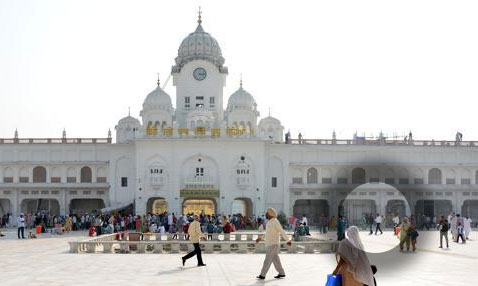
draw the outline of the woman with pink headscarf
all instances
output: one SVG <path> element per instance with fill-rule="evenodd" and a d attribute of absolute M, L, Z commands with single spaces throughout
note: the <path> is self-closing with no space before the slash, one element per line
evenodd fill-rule
<path fill-rule="evenodd" d="M 370 286 L 375 285 L 372 269 L 360 238 L 358 229 L 356 226 L 352 226 L 346 230 L 346 238 L 340 242 L 336 256 L 338 259 L 338 264 L 333 273 L 334 275 L 338 274 L 342 274 L 342 286 L 359 286 L 368 285 Z"/>

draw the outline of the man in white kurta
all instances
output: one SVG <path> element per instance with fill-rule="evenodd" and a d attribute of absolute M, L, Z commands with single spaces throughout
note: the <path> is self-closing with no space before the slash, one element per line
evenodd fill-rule
<path fill-rule="evenodd" d="M 457 236 L 457 217 L 453 214 L 451 218 L 450 225 L 450 230 L 452 234 L 452 240 L 456 240 Z"/>
<path fill-rule="evenodd" d="M 275 268 L 278 272 L 278 276 L 273 277 L 279 279 L 285 277 L 285 273 L 283 268 L 279 257 L 280 245 L 280 241 L 281 237 L 285 240 L 287 240 L 287 245 L 291 246 L 291 240 L 287 236 L 280 223 L 277 219 L 277 214 L 274 208 L 268 208 L 266 212 L 266 217 L 268 221 L 266 227 L 266 232 L 264 238 L 259 237 L 256 241 L 258 244 L 261 240 L 265 240 L 266 246 L 266 255 L 261 272 L 261 274 L 256 278 L 260 279 L 264 279 L 271 265 L 273 263 Z"/>
<path fill-rule="evenodd" d="M 471 225 L 472 221 L 470 217 L 465 217 L 464 222 L 464 231 L 466 239 L 468 239 L 471 231 Z"/>

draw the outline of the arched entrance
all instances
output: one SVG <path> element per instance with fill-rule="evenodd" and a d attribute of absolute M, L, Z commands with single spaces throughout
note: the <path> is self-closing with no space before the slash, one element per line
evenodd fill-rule
<path fill-rule="evenodd" d="M 385 217 L 386 215 L 385 226 L 388 227 L 393 227 L 393 217 L 396 215 L 400 217 L 400 218 L 409 217 L 410 215 L 410 211 L 407 212 L 407 205 L 406 201 L 400 200 L 389 200 L 387 203 L 386 208 L 386 212 Z"/>
<path fill-rule="evenodd" d="M 390 214 L 397 215 L 402 218 L 410 215 L 408 214 L 407 213 L 406 202 L 402 200 L 389 200 L 387 203 L 386 210 L 386 214 Z"/>
<path fill-rule="evenodd" d="M 105 204 L 103 200 L 101 199 L 72 199 L 70 203 L 70 214 L 75 214 L 79 215 L 95 213 L 99 213 L 102 208 L 105 208 Z"/>
<path fill-rule="evenodd" d="M 2 216 L 8 213 L 12 213 L 11 204 L 10 200 L 8 199 L 0 199 L 0 216 Z"/>
<path fill-rule="evenodd" d="M 185 198 L 183 202 L 182 208 L 183 214 L 196 214 L 198 215 L 204 212 L 204 214 L 209 215 L 214 215 L 216 212 L 216 203 L 214 199 L 208 198 L 193 198 L 189 199 Z"/>
<path fill-rule="evenodd" d="M 355 225 L 359 226 L 359 225 L 363 224 L 364 217 L 372 213 L 375 217 L 377 207 L 374 200 L 363 200 L 347 199 L 341 202 L 342 208 L 343 213 L 342 214 L 347 217 L 347 219 L 350 225 Z M 341 207 L 339 205 L 339 214 Z"/>
<path fill-rule="evenodd" d="M 416 216 L 420 215 L 424 215 L 431 218 L 435 217 L 439 218 L 442 215 L 446 217 L 452 212 L 452 204 L 450 200 L 417 200 L 415 207 L 415 214 Z"/>
<path fill-rule="evenodd" d="M 327 217 L 329 214 L 329 208 L 327 200 L 311 199 L 312 200 L 306 199 L 300 199 L 295 201 L 293 208 L 293 216 L 300 218 L 305 214 L 308 219 L 308 223 L 311 225 L 316 225 L 320 222 L 318 221 L 324 212 Z"/>
<path fill-rule="evenodd" d="M 29 213 L 34 214 L 38 212 L 46 213 L 47 214 L 59 216 L 60 214 L 60 209 L 59 202 L 55 199 L 24 199 L 21 204 L 21 212 L 25 213 L 25 214 Z"/>
<path fill-rule="evenodd" d="M 462 207 L 462 216 L 468 216 L 474 220 L 472 221 L 476 221 L 478 218 L 478 200 L 465 200 L 465 201 Z"/>
<path fill-rule="evenodd" d="M 151 197 L 153 198 L 149 198 L 147 202 L 147 212 L 154 214 L 161 214 L 168 211 L 168 206 L 166 201 L 165 198 L 161 197 Z"/>
<path fill-rule="evenodd" d="M 253 207 L 252 200 L 249 198 L 235 198 L 232 204 L 232 208 L 231 213 L 234 214 L 241 214 L 244 216 L 248 217 L 252 217 L 253 213 L 252 205 Z"/>

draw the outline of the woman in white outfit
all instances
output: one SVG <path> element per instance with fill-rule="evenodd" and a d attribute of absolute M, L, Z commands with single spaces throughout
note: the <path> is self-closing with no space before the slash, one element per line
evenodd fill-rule
<path fill-rule="evenodd" d="M 337 252 L 338 264 L 333 274 L 342 274 L 342 286 L 360 286 L 367 285 L 371 286 L 375 284 L 372 269 L 360 238 L 358 228 L 355 226 L 351 226 L 346 232 L 346 239 L 341 241 Z"/>

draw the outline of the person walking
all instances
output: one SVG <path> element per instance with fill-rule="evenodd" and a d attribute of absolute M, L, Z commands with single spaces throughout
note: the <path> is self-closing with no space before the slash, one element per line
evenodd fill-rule
<path fill-rule="evenodd" d="M 375 285 L 374 278 L 374 273 L 377 269 L 370 264 L 362 242 L 360 238 L 359 231 L 356 226 L 351 226 L 347 231 L 347 238 L 340 242 L 338 248 L 336 255 L 338 261 L 337 265 L 332 275 L 341 274 L 342 276 L 342 285 L 344 286 Z"/>
<path fill-rule="evenodd" d="M 400 251 L 403 251 L 404 245 L 405 244 L 406 244 L 407 250 L 408 252 L 410 248 L 410 239 L 409 232 L 411 225 L 408 220 L 408 218 L 404 218 L 402 223 L 400 226 L 400 242 L 399 247 L 400 245 Z"/>
<path fill-rule="evenodd" d="M 25 220 L 24 215 L 22 212 L 19 217 L 17 219 L 18 235 L 18 239 L 25 239 L 24 232 L 25 224 Z M 21 233 L 21 237 L 20 235 Z"/>
<path fill-rule="evenodd" d="M 376 227 L 375 232 L 375 234 L 376 236 L 379 229 L 382 235 L 383 233 L 383 232 L 380 227 L 381 224 L 383 219 L 381 215 L 377 213 L 377 215 L 375 219 Z"/>
<path fill-rule="evenodd" d="M 394 231 L 393 235 L 396 235 L 397 231 L 396 233 L 396 228 L 398 227 L 400 223 L 400 219 L 398 215 L 395 214 L 395 216 L 393 218 Z"/>
<path fill-rule="evenodd" d="M 465 216 L 464 223 L 464 229 L 465 237 L 468 241 L 469 237 L 470 233 L 471 233 L 471 228 L 472 220 L 468 215 L 466 218 Z"/>
<path fill-rule="evenodd" d="M 369 225 L 370 231 L 370 235 L 374 234 L 373 233 L 373 229 L 374 219 L 372 213 L 370 213 L 367 218 L 367 224 Z"/>
<path fill-rule="evenodd" d="M 464 228 L 462 224 L 460 223 L 462 222 L 458 222 L 457 227 L 457 238 L 456 242 L 459 243 L 459 239 L 461 238 L 462 239 L 462 243 L 466 243 L 466 241 L 464 237 Z"/>
<path fill-rule="evenodd" d="M 454 212 L 451 217 L 450 226 L 450 230 L 452 235 L 452 239 L 453 241 L 456 240 L 457 236 L 457 217 Z"/>
<path fill-rule="evenodd" d="M 341 241 L 346 238 L 345 237 L 346 224 L 344 219 L 342 215 L 339 215 L 339 218 L 337 226 L 337 240 L 339 241 Z"/>
<path fill-rule="evenodd" d="M 266 227 L 266 231 L 264 239 L 261 237 L 257 238 L 256 243 L 259 243 L 260 241 L 265 239 L 266 247 L 266 255 L 260 275 L 256 277 L 261 280 L 265 279 L 265 277 L 271 265 L 273 263 L 275 268 L 278 272 L 278 275 L 273 278 L 279 279 L 285 277 L 285 273 L 283 268 L 279 257 L 280 245 L 280 238 L 287 240 L 287 245 L 290 246 L 292 242 L 287 236 L 280 223 L 277 219 L 277 213 L 274 208 L 268 208 L 266 211 L 266 218 L 268 221 Z"/>
<path fill-rule="evenodd" d="M 198 267 L 205 266 L 207 265 L 203 263 L 201 252 L 201 249 L 199 243 L 200 240 L 205 240 L 206 238 L 203 233 L 202 233 L 198 215 L 194 215 L 194 221 L 190 223 L 188 230 L 188 235 L 189 233 L 190 240 L 193 244 L 194 248 L 194 250 L 189 253 L 185 256 L 182 257 L 182 265 L 184 266 L 187 260 L 195 255 L 197 256 L 198 266 L 197 264 Z"/>
<path fill-rule="evenodd" d="M 443 239 L 444 237 L 446 241 L 446 245 L 447 249 L 449 246 L 448 235 L 449 225 L 448 220 L 445 219 L 444 216 L 441 216 L 441 218 L 439 222 L 438 229 L 440 233 L 440 244 L 439 248 L 443 248 Z"/>
<path fill-rule="evenodd" d="M 320 232 L 324 234 L 326 234 L 327 233 L 328 219 L 324 212 L 320 219 Z"/>
<path fill-rule="evenodd" d="M 416 251 L 416 249 L 417 239 L 419 235 L 415 227 L 416 226 L 411 225 L 410 227 L 409 234 L 411 242 L 412 247 L 412 251 Z"/>

